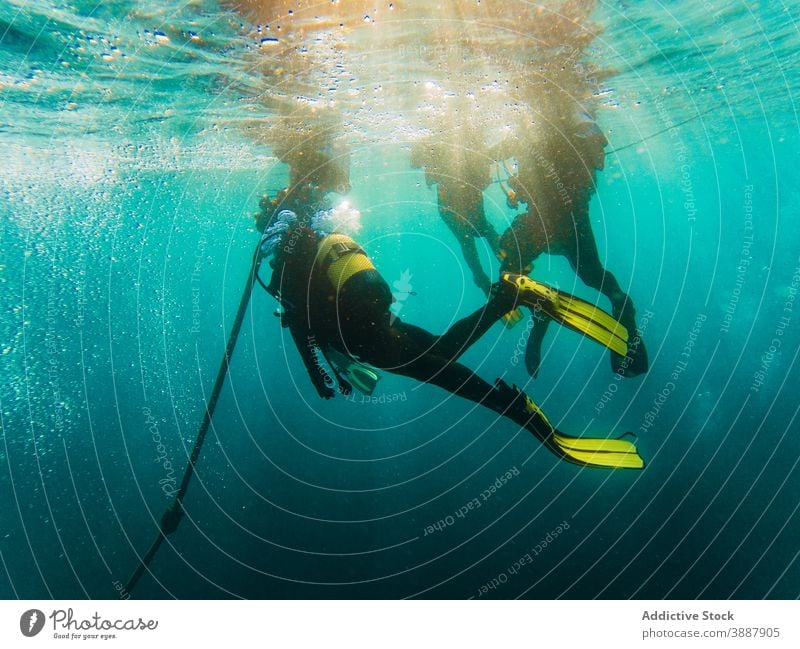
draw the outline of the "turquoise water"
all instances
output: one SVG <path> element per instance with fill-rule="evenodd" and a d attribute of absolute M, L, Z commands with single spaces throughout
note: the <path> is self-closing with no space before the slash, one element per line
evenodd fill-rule
<path fill-rule="evenodd" d="M 798 373 L 800 254 L 797 242 L 798 63 L 800 3 L 598 2 L 590 17 L 599 28 L 586 58 L 613 72 L 595 98 L 600 125 L 611 143 L 590 212 L 601 256 L 636 302 L 652 365 L 646 377 L 617 381 L 602 348 L 564 329 L 550 328 L 539 378 L 531 380 L 515 352 L 526 330 L 496 327 L 462 359 L 490 381 L 499 376 L 524 387 L 562 429 L 581 435 L 633 431 L 648 465 L 642 473 L 585 470 L 558 461 L 515 425 L 433 387 L 385 374 L 374 399 L 317 399 L 295 350 L 273 316 L 275 301 L 256 291 L 186 505 L 187 517 L 156 557 L 133 597 L 763 598 L 800 596 Z M 494 20 L 445 5 L 441 15 L 410 2 L 365 13 L 357 2 L 341 27 L 315 19 L 322 10 L 299 3 L 292 16 L 277 2 L 278 24 L 211 2 L 10 2 L 0 5 L 1 358 L 0 595 L 6 598 L 114 598 L 153 539 L 171 487 L 185 465 L 258 239 L 251 217 L 263 192 L 284 187 L 288 175 L 265 141 L 276 97 L 341 111 L 353 157 L 349 201 L 364 214 L 360 239 L 389 283 L 410 275 L 411 292 L 400 301 L 403 319 L 438 332 L 482 303 L 452 236 L 437 216 L 435 193 L 408 164 L 409 149 L 437 92 L 480 96 L 487 133 L 502 127 L 513 76 L 528 74 L 524 46 L 530 35 L 510 28 L 517 11 L 535 11 L 536 3 L 482 3 Z M 541 258 L 536 277 L 593 300 L 561 257 Z M 487 214 L 501 231 L 514 218 L 498 185 L 486 191 Z M 470 37 L 473 49 L 463 56 L 453 32 Z"/>

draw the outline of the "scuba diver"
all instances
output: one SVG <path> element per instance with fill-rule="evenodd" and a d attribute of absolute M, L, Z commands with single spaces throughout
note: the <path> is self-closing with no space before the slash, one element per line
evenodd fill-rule
<path fill-rule="evenodd" d="M 296 213 L 279 205 L 270 210 L 261 220 L 266 226 L 263 232 L 261 253 L 273 269 L 269 284 L 259 281 L 281 304 L 279 315 L 282 326 L 288 329 L 320 398 L 331 399 L 338 391 L 347 395 L 354 387 L 350 379 L 356 378 L 355 388 L 368 390 L 374 387 L 374 368 L 429 383 L 488 408 L 525 428 L 561 459 L 584 466 L 619 468 L 642 468 L 644 464 L 633 443 L 625 439 L 578 438 L 567 435 L 554 428 L 536 404 L 520 390 L 498 379 L 493 386 L 457 361 L 461 354 L 488 330 L 492 324 L 514 309 L 527 289 L 516 284 L 510 275 L 491 287 L 489 301 L 477 311 L 454 324 L 442 337 L 405 322 L 389 311 L 393 300 L 391 290 L 364 250 L 352 238 L 331 227 L 330 211 Z M 300 195 L 304 192 L 289 191 L 288 196 Z M 335 380 L 324 366 L 331 367 Z"/>
<path fill-rule="evenodd" d="M 596 171 L 603 169 L 607 140 L 591 115 L 574 107 L 574 100 L 566 98 L 572 105 L 551 98 L 552 108 L 539 120 L 540 128 L 531 130 L 535 135 L 517 140 L 514 153 L 519 165 L 518 173 L 509 177 L 506 191 L 509 207 L 516 208 L 519 202 L 525 203 L 528 209 L 517 216 L 503 235 L 500 244 L 501 271 L 526 275 L 530 273 L 534 262 L 543 252 L 565 256 L 579 278 L 588 286 L 606 295 L 611 302 L 613 319 L 619 322 L 631 336 L 626 349 L 612 348 L 611 359 L 612 370 L 626 377 L 633 377 L 648 371 L 648 361 L 646 349 L 636 327 L 635 310 L 632 300 L 622 289 L 614 275 L 605 269 L 600 259 L 589 216 L 589 203 L 595 188 Z M 541 358 L 541 344 L 551 320 L 534 314 L 534 325 L 526 350 L 526 367 L 533 377 L 537 376 Z"/>
<path fill-rule="evenodd" d="M 482 267 L 476 243 L 476 238 L 484 238 L 495 256 L 499 251 L 499 235 L 486 217 L 483 201 L 483 192 L 491 183 L 489 168 L 490 160 L 479 137 L 480 130 L 465 124 L 447 136 L 434 136 L 414 145 L 411 155 L 411 168 L 424 168 L 427 186 L 436 184 L 439 213 L 444 222 L 459 242 L 466 263 L 472 273 L 475 284 L 488 296 L 492 283 Z"/>
<path fill-rule="evenodd" d="M 312 112 L 294 107 L 280 106 L 284 115 L 271 128 L 266 138 L 275 156 L 289 167 L 289 181 L 286 188 L 271 197 L 263 195 L 259 212 L 256 216 L 256 227 L 262 232 L 267 224 L 263 219 L 273 212 L 288 209 L 307 216 L 325 208 L 324 197 L 332 191 L 344 195 L 350 191 L 350 150 L 340 138 L 342 117 L 336 112 Z"/>

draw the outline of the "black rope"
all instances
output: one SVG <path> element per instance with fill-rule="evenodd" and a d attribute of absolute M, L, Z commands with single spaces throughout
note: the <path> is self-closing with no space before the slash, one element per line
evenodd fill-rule
<path fill-rule="evenodd" d="M 124 590 L 130 593 L 144 573 L 166 537 L 176 531 L 184 514 L 183 501 L 192 477 L 221 392 L 229 369 L 230 363 L 247 310 L 254 285 L 258 278 L 259 269 L 263 258 L 260 252 L 260 241 L 253 258 L 245 288 L 242 295 L 226 346 L 224 355 L 220 364 L 212 391 L 208 400 L 198 434 L 180 485 L 173 500 L 162 515 L 158 534 L 148 551 L 140 560 L 139 564 L 129 579 Z"/>

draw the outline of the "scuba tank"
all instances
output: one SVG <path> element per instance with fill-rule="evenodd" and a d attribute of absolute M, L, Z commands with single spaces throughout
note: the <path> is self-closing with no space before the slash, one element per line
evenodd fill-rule
<path fill-rule="evenodd" d="M 335 232 L 324 237 L 318 245 L 317 268 L 327 279 L 334 291 L 338 292 L 349 279 L 358 273 L 367 270 L 375 270 L 374 266 L 364 250 L 350 236 Z"/>

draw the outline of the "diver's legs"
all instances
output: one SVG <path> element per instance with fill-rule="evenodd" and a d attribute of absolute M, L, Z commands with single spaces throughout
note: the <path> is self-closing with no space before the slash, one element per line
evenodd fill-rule
<path fill-rule="evenodd" d="M 550 318 L 532 310 L 531 315 L 533 326 L 526 346 L 525 355 L 525 363 L 527 371 L 533 378 L 537 378 L 540 367 L 541 359 L 541 352 L 542 344 L 551 320 Z"/>
<path fill-rule="evenodd" d="M 496 256 L 500 248 L 500 236 L 493 226 L 486 217 L 481 196 L 481 204 L 476 208 L 475 213 L 470 220 L 479 237 L 486 239 L 492 251 Z"/>
<path fill-rule="evenodd" d="M 397 319 L 391 327 L 373 330 L 371 339 L 359 350 L 361 359 L 378 368 L 439 386 L 450 392 L 479 403 L 492 393 L 494 388 L 466 367 L 455 362 L 450 358 L 441 356 L 433 351 L 438 342 L 438 338 L 426 330 L 403 322 Z"/>
<path fill-rule="evenodd" d="M 486 227 L 481 232 L 481 236 L 486 239 L 494 255 L 496 256 L 500 249 L 500 236 L 493 226 L 486 221 Z"/>
<path fill-rule="evenodd" d="M 633 302 L 629 296 L 623 292 L 615 276 L 604 268 L 600 260 L 596 242 L 587 215 L 583 218 L 576 218 L 577 231 L 574 246 L 565 245 L 564 254 L 580 279 L 588 286 L 606 295 L 612 303 L 612 315 L 629 331 L 629 354 L 624 358 L 612 352 L 611 359 L 613 370 L 627 377 L 636 376 L 647 371 L 649 363 L 644 343 L 638 334 L 635 317 L 636 313 Z"/>
<path fill-rule="evenodd" d="M 569 262 L 580 279 L 588 286 L 607 296 L 611 302 L 615 318 L 621 313 L 629 299 L 627 295 L 623 292 L 615 276 L 604 268 L 600 260 L 596 242 L 587 216 L 583 217 L 576 217 L 576 224 L 575 239 L 569 243 L 564 242 L 563 251 Z"/>
<path fill-rule="evenodd" d="M 392 330 L 391 344 L 374 345 L 376 350 L 381 349 L 380 357 L 366 358 L 373 365 L 419 381 L 435 385 L 451 393 L 484 406 L 508 418 L 543 440 L 550 436 L 554 430 L 540 412 L 533 412 L 524 406 L 526 402 L 524 394 L 516 390 L 510 390 L 500 382 L 497 388 L 485 381 L 464 365 L 429 351 L 431 340 L 436 340 L 432 334 L 415 326 L 396 322 Z"/>
<path fill-rule="evenodd" d="M 476 239 L 472 236 L 457 235 L 464 259 L 473 276 L 473 281 L 483 292 L 488 298 L 491 288 L 491 281 L 483 269 L 481 263 L 477 250 Z"/>
<path fill-rule="evenodd" d="M 438 338 L 435 351 L 438 355 L 451 360 L 456 360 L 506 314 L 514 309 L 516 304 L 516 289 L 504 282 L 499 282 L 491 286 L 489 301 L 471 314 L 453 324 L 445 333 Z"/>
<path fill-rule="evenodd" d="M 428 351 L 428 344 L 436 338 L 424 330 L 397 322 L 389 329 L 381 328 L 367 344 L 364 360 L 384 369 L 438 386 L 452 393 L 482 405 L 509 419 L 532 434 L 561 459 L 583 465 L 619 468 L 642 468 L 643 462 L 632 443 L 625 441 L 570 437 L 555 429 L 542 412 L 523 392 L 499 380 L 492 386 L 463 365 Z"/>
<path fill-rule="evenodd" d="M 533 325 L 525 350 L 525 362 L 526 368 L 531 377 L 536 378 L 540 369 L 542 344 L 550 323 L 551 319 L 534 308 L 530 308 Z M 527 276 L 532 270 L 534 261 L 541 254 L 542 250 L 529 241 L 525 247 L 529 254 L 523 259 L 519 254 L 515 257 L 506 257 L 501 264 L 501 273 L 508 272 Z M 514 235 L 510 226 L 502 237 L 507 241 Z M 516 263 L 511 260 L 516 258 Z"/>
<path fill-rule="evenodd" d="M 440 204 L 439 209 L 440 216 L 451 232 L 457 240 L 462 251 L 462 255 L 473 276 L 474 283 L 488 296 L 491 286 L 491 282 L 482 267 L 478 253 L 475 238 L 480 235 L 470 220 L 461 219 L 457 212 L 448 206 Z"/>

